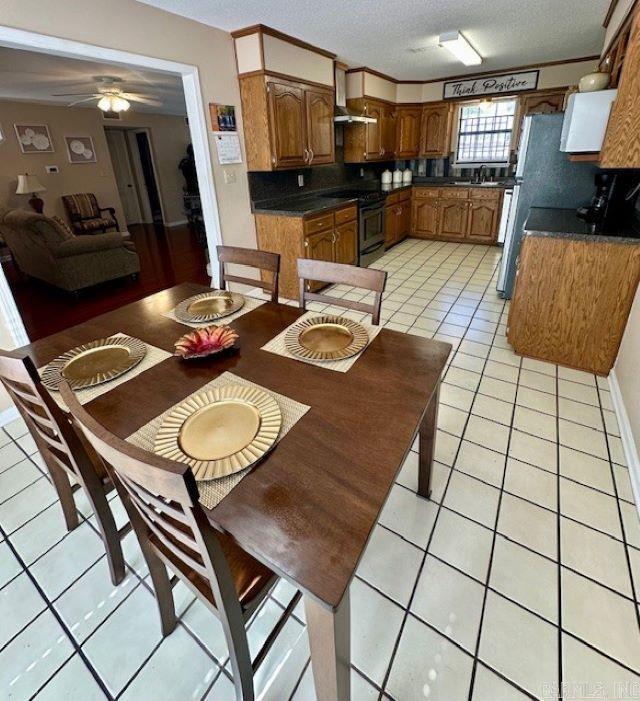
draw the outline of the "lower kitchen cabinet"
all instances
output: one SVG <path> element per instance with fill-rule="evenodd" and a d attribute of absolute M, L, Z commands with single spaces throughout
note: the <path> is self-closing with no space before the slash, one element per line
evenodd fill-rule
<path fill-rule="evenodd" d="M 297 258 L 306 258 L 357 265 L 358 239 L 357 205 L 352 204 L 319 214 L 307 216 L 290 216 L 261 213 L 255 215 L 258 246 L 260 250 L 274 252 L 280 254 L 280 296 L 298 300 L 299 290 L 297 271 Z M 323 284 L 310 282 L 309 287 L 313 292 L 321 288 Z"/>
<path fill-rule="evenodd" d="M 452 187 L 440 188 L 429 186 L 414 186 L 412 200 L 411 235 L 420 238 L 453 241 L 465 241 L 473 243 L 494 244 L 497 240 L 503 192 L 501 189 Z"/>
<path fill-rule="evenodd" d="M 518 354 L 606 376 L 614 364 L 640 277 L 640 243 L 617 243 L 605 237 L 582 237 L 576 239 L 533 235 L 523 237 L 513 297 L 510 306 L 507 329 L 507 340 Z"/>
<path fill-rule="evenodd" d="M 387 249 L 406 238 L 410 234 L 411 228 L 411 199 L 410 201 L 411 190 L 409 188 L 393 193 L 387 197 L 385 208 L 385 248 Z"/>

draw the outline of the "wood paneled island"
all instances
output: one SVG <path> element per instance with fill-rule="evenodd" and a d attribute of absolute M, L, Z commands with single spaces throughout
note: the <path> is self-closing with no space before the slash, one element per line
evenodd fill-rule
<path fill-rule="evenodd" d="M 523 355 L 606 376 L 614 363 L 640 277 L 640 238 L 589 233 L 589 227 L 577 218 L 574 210 L 532 208 L 525 227 L 514 292 L 509 314 L 507 337 L 516 352 Z"/>

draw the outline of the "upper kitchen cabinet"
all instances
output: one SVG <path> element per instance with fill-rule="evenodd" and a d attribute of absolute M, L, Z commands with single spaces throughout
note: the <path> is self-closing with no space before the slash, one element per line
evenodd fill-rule
<path fill-rule="evenodd" d="M 452 119 L 452 103 L 441 102 L 425 105 L 422 110 L 420 133 L 421 131 L 420 155 L 427 158 L 435 158 L 446 157 L 449 153 L 451 137 Z"/>
<path fill-rule="evenodd" d="M 333 61 L 334 55 L 264 26 L 256 25 L 233 33 L 239 76 L 247 166 L 249 171 L 267 171 L 294 168 L 334 162 L 334 106 L 335 102 Z"/>
<path fill-rule="evenodd" d="M 566 92 L 565 90 L 552 91 L 532 93 L 521 98 L 521 116 L 523 117 L 527 115 L 543 113 L 555 113 L 563 110 Z"/>
<path fill-rule="evenodd" d="M 395 154 L 397 158 L 406 159 L 415 158 L 419 155 L 420 145 L 420 124 L 422 111 L 420 107 L 409 107 L 399 106 L 396 110 L 395 126 L 396 128 L 396 137 Z"/>
<path fill-rule="evenodd" d="M 376 122 L 368 123 L 354 123 L 345 125 L 344 136 L 344 162 L 364 162 L 386 160 L 393 159 L 395 150 L 395 107 L 382 101 L 365 98 L 347 99 L 347 106 L 363 115 L 373 118 Z"/>
<path fill-rule="evenodd" d="M 613 105 L 600 158 L 600 166 L 604 168 L 640 168 L 640 11 L 636 11 L 632 23 L 618 87 L 618 93 Z"/>

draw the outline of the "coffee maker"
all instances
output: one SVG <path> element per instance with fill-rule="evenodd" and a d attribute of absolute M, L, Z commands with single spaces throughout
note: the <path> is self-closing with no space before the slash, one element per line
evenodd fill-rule
<path fill-rule="evenodd" d="M 605 220 L 607 213 L 610 195 L 617 175 L 610 172 L 601 172 L 594 176 L 596 191 L 591 201 L 590 205 L 578 208 L 577 212 L 577 216 L 581 219 L 590 224 L 600 224 Z"/>
<path fill-rule="evenodd" d="M 599 172 L 594 176 L 596 191 L 589 206 L 579 208 L 576 215 L 592 226 L 594 230 L 614 235 L 640 236 L 640 170 L 613 171 L 613 170 Z"/>

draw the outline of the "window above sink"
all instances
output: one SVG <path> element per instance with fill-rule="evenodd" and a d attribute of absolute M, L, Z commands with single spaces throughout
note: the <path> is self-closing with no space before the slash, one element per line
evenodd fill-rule
<path fill-rule="evenodd" d="M 500 99 L 473 102 L 461 105 L 458 113 L 457 140 L 454 166 L 475 167 L 484 164 L 494 167 L 508 167 L 517 103 L 517 99 Z"/>

